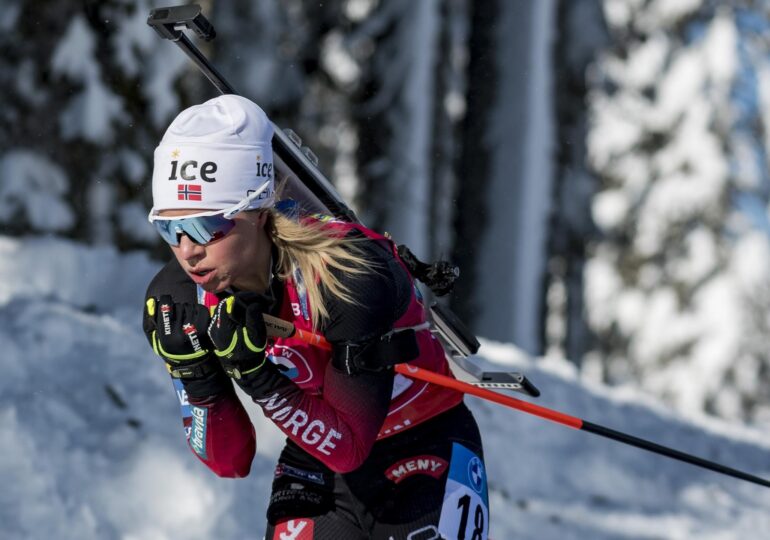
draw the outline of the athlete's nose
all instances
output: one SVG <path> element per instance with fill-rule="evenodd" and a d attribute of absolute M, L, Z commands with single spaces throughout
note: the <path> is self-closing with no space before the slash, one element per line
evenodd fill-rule
<path fill-rule="evenodd" d="M 182 233 L 180 237 L 178 249 L 181 258 L 187 262 L 191 262 L 193 264 L 205 254 L 205 247 L 192 241 L 186 234 Z"/>

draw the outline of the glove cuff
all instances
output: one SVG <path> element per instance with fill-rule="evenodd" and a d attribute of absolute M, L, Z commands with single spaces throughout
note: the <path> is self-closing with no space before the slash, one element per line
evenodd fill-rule
<path fill-rule="evenodd" d="M 176 365 L 171 365 L 167 360 L 166 364 L 168 371 L 173 378 L 182 379 L 183 382 L 191 380 L 202 379 L 207 377 L 217 371 L 221 371 L 216 361 L 210 358 L 210 356 L 206 356 L 198 360 L 199 361 Z"/>
<path fill-rule="evenodd" d="M 227 392 L 231 392 L 233 387 L 231 381 L 220 368 L 205 377 L 197 379 L 181 379 L 189 398 L 196 399 L 202 399 L 210 396 L 221 395 Z"/>
<path fill-rule="evenodd" d="M 167 363 L 166 366 L 172 378 L 180 379 L 188 396 L 199 397 L 206 397 L 219 394 L 227 390 L 232 388 L 232 384 L 222 369 L 221 365 L 208 355 L 198 361 L 178 366 L 173 366 Z"/>
<path fill-rule="evenodd" d="M 225 373 L 230 377 L 234 379 L 239 380 L 251 374 L 256 372 L 265 365 L 266 358 L 263 354 L 261 361 L 257 362 L 250 360 L 244 362 L 240 362 L 229 360 L 222 358 L 221 363 Z"/>

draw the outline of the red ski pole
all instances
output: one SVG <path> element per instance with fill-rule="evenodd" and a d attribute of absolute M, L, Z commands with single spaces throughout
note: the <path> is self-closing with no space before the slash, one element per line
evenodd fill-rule
<path fill-rule="evenodd" d="M 766 487 L 770 487 L 770 481 L 732 468 L 643 439 L 627 434 L 548 408 L 482 388 L 421 368 L 407 364 L 396 364 L 395 371 L 404 376 L 449 388 L 509 407 L 574 429 L 581 430 L 703 468 Z M 321 335 L 295 329 L 293 324 L 269 315 L 264 315 L 269 335 L 281 337 L 297 337 L 308 343 L 326 349 L 331 349 L 330 345 Z"/>

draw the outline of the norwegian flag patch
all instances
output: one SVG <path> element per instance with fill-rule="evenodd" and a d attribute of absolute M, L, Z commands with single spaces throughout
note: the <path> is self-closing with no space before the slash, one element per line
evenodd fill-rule
<path fill-rule="evenodd" d="M 188 185 L 178 185 L 178 200 L 202 201 L 202 185 L 190 184 Z"/>

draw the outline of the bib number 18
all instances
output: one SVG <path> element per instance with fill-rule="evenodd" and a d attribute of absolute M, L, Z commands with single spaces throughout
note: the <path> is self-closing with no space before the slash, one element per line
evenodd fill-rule
<path fill-rule="evenodd" d="M 439 525 L 439 531 L 443 537 L 460 540 L 487 540 L 489 519 L 486 475 L 483 461 L 474 453 L 456 442 L 453 446 L 452 455 Z"/>
<path fill-rule="evenodd" d="M 468 524 L 468 520 L 472 503 L 470 495 L 462 495 L 458 501 L 458 508 L 461 509 L 461 515 L 457 533 L 458 540 L 482 540 L 487 537 L 484 533 L 485 529 L 485 513 L 482 505 L 477 503 L 473 512 L 473 527 L 468 538 L 466 535 Z"/>

